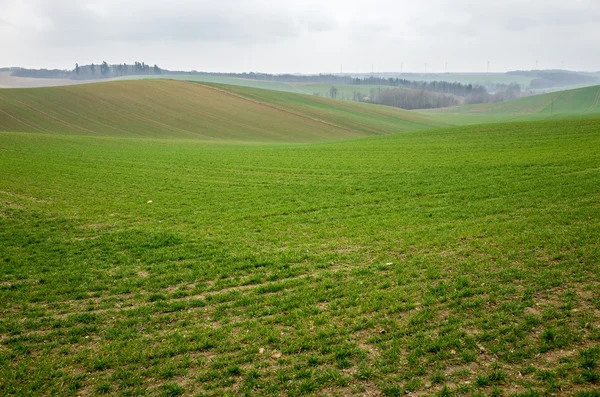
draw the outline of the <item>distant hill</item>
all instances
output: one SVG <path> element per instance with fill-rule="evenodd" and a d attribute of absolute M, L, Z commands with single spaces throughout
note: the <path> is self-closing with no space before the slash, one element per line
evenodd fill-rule
<path fill-rule="evenodd" d="M 600 81 L 596 76 L 564 70 L 532 70 L 528 71 L 516 71 L 508 72 L 507 74 L 515 76 L 524 76 L 532 78 L 532 80 L 529 85 L 529 89 L 547 89 L 557 87 L 573 86 L 578 85 L 592 84 Z"/>
<path fill-rule="evenodd" d="M 521 120 L 555 119 L 585 117 L 600 117 L 600 85 L 575 89 L 528 97 L 497 103 L 465 106 L 425 111 L 420 113 L 436 117 L 438 120 L 456 124 L 464 124 Z"/>
<path fill-rule="evenodd" d="M 215 141 L 274 142 L 306 142 L 345 139 L 442 126 L 446 124 L 416 113 L 394 108 L 334 100 L 303 95 L 248 88 L 237 90 L 231 87 L 169 80 L 142 80 L 138 81 L 120 81 L 64 87 L 0 90 L 0 131 L 13 131 L 129 137 L 195 139 Z"/>

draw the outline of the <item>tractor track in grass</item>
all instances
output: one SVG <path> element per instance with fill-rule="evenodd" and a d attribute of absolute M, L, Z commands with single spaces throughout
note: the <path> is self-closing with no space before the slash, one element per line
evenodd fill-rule
<path fill-rule="evenodd" d="M 73 124 L 58 117 L 52 115 L 38 108 L 36 108 L 24 102 L 13 99 L 14 102 L 19 104 L 33 113 L 37 113 L 43 118 L 48 120 L 52 120 L 60 125 L 91 134 L 92 135 L 97 135 L 97 133 L 89 129 Z"/>
<path fill-rule="evenodd" d="M 317 279 L 325 275 L 336 274 L 347 271 L 351 271 L 354 267 L 350 265 L 334 265 L 317 272 L 306 273 L 291 277 L 276 280 L 276 281 L 251 284 L 244 284 L 244 280 L 238 285 L 225 287 L 220 289 L 206 291 L 178 298 L 169 298 L 160 301 L 168 304 L 175 303 L 189 303 L 195 300 L 204 300 L 207 307 L 212 304 L 206 300 L 219 295 L 223 295 L 234 292 L 238 292 L 242 293 L 256 290 L 274 285 L 283 287 L 282 289 L 274 292 L 265 291 L 264 295 L 288 290 L 296 286 L 287 286 L 284 284 L 313 278 Z M 155 306 L 156 302 L 150 301 L 151 296 L 158 294 L 154 291 L 148 291 L 135 295 L 142 299 L 131 303 L 135 306 L 128 306 L 100 309 L 84 310 L 80 310 L 82 306 L 91 299 L 100 304 L 102 299 L 119 299 L 126 300 L 132 298 L 132 294 L 117 294 L 100 297 L 93 297 L 53 302 L 52 305 L 63 305 L 56 311 L 67 313 L 54 313 L 50 305 L 42 305 L 47 314 L 46 318 L 53 320 L 63 320 L 69 317 L 84 314 L 89 314 L 96 315 L 110 313 L 124 313 L 128 311 Z M 169 290 L 175 291 L 182 286 L 190 286 L 195 284 L 179 284 L 169 287 Z M 12 313 L 18 313 L 21 308 L 13 308 Z M 27 317 L 20 320 L 25 321 L 29 320 Z"/>
<path fill-rule="evenodd" d="M 0 281 L 0 395 L 166 395 L 242 395 L 351 395 L 366 383 L 374 395 L 461 394 L 517 393 L 520 386 L 542 393 L 558 385 L 564 394 L 597 386 L 600 332 L 598 224 L 600 199 L 596 181 L 600 127 L 596 119 L 474 126 L 314 145 L 197 145 L 185 140 L 173 141 L 2 133 L 0 168 L 4 168 L 0 199 L 23 206 L 0 220 L 0 249 L 4 271 Z M 198 106 L 204 112 L 228 107 L 216 116 L 227 123 L 227 114 L 239 114 L 238 123 L 264 117 L 256 126 L 306 124 L 300 132 L 310 138 L 310 129 L 339 136 L 342 132 L 204 89 L 155 82 L 160 90 L 134 85 L 120 88 L 123 98 L 112 89 L 22 96 L 30 105 L 102 133 L 100 126 L 61 110 L 67 103 L 74 112 L 93 109 L 85 115 L 110 124 L 113 112 L 94 102 L 95 95 L 152 118 L 160 107 L 168 108 L 155 119 L 189 129 L 203 116 L 193 113 L 185 123 L 173 121 Z M 63 127 L 12 104 L 8 110 L 58 132 Z M 159 128 L 115 115 L 118 127 L 151 128 L 161 137 Z M 307 114 L 342 125 L 352 109 L 333 119 L 321 112 Z M 304 103 L 309 111 L 314 103 L 308 96 L 291 104 L 293 113 Z M 574 98 L 587 109 L 596 91 Z M 243 95 L 270 103 L 271 99 L 244 91 Z M 273 104 L 286 108 L 285 97 L 275 97 Z M 52 199 L 52 205 L 42 205 L 33 198 Z M 8 128 L 17 122 L 1 115 Z M 164 101 L 147 104 L 146 95 Z M 335 107 L 336 103 L 323 99 L 321 106 Z M 167 99 L 161 90 L 177 92 Z"/>
<path fill-rule="evenodd" d="M 307 120 L 319 123 L 332 127 L 353 133 L 361 135 L 366 135 L 361 132 L 343 127 L 323 120 L 304 115 L 280 108 L 276 106 L 268 104 L 264 102 L 251 99 L 247 97 L 214 87 L 202 84 L 200 85 L 210 89 L 217 91 L 221 93 L 241 99 L 255 104 L 264 107 L 268 108 L 287 114 Z M 191 84 L 201 84 L 199 83 L 188 83 Z"/>
<path fill-rule="evenodd" d="M 590 106 L 588 110 L 588 112 L 593 112 L 596 108 L 598 104 L 600 101 L 600 87 L 598 87 L 597 92 L 595 98 L 593 102 Z"/>
<path fill-rule="evenodd" d="M 1 112 L 6 115 L 10 118 L 31 128 L 35 131 L 38 132 L 47 132 L 35 124 L 34 123 L 25 121 L 14 115 L 0 108 Z"/>

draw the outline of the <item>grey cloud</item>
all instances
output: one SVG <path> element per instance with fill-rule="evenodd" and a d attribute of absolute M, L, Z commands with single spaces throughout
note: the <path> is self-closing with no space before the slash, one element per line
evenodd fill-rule
<path fill-rule="evenodd" d="M 0 15 L 0 26 L 12 26 L 12 24 L 7 21 L 2 17 Z"/>
<path fill-rule="evenodd" d="M 517 16 L 513 18 L 509 18 L 504 22 L 504 26 L 507 30 L 512 31 L 524 31 L 530 28 L 535 25 L 535 21 L 529 18 Z"/>
<path fill-rule="evenodd" d="M 306 30 L 314 32 L 326 32 L 334 30 L 338 25 L 336 20 L 328 16 L 320 14 L 315 15 L 305 15 L 299 18 L 299 22 L 302 27 L 306 28 Z"/>
<path fill-rule="evenodd" d="M 374 63 L 377 70 L 398 70 L 402 63 L 405 71 L 421 71 L 426 61 L 432 71 L 443 69 L 447 60 L 453 71 L 483 71 L 488 59 L 497 70 L 533 67 L 538 59 L 546 67 L 560 67 L 563 58 L 569 68 L 600 69 L 600 31 L 597 27 L 600 11 L 596 0 L 429 0 L 422 2 L 411 0 L 267 0 L 72 0 L 0 0 L 0 45 L 3 50 L 3 62 L 25 66 L 69 67 L 76 62 L 143 60 L 176 69 L 294 72 L 329 72 L 338 70 L 343 62 L 345 71 L 368 71 Z"/>
<path fill-rule="evenodd" d="M 491 2 L 487 1 L 458 0 L 450 4 L 446 3 L 445 9 L 454 11 L 459 10 L 471 16 L 472 23 L 490 26 L 500 26 L 508 29 L 521 30 L 537 26 L 551 26 L 556 27 L 572 25 L 597 24 L 600 17 L 600 7 L 598 7 L 597 0 L 581 0 L 567 1 L 559 0 L 519 1 L 515 0 Z"/>
<path fill-rule="evenodd" d="M 87 7 L 83 1 L 62 1 L 59 5 L 43 3 L 40 7 L 40 15 L 48 21 L 47 27 L 36 34 L 36 39 L 58 43 L 65 42 L 130 41 L 174 40 L 181 41 L 227 41 L 245 43 L 257 40 L 275 40 L 297 36 L 304 31 L 327 31 L 335 27 L 335 22 L 323 15 L 312 16 L 306 14 L 299 18 L 264 7 L 248 7 L 246 2 L 238 1 L 208 5 L 201 3 L 191 3 L 186 7 L 178 7 L 177 2 L 163 3 L 151 5 L 143 3 L 125 10 L 117 8 L 110 9 L 104 14 Z"/>

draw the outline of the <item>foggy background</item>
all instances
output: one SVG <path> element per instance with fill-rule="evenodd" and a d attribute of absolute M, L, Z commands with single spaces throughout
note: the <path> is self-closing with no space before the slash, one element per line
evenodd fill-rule
<path fill-rule="evenodd" d="M 279 1 L 271 0 L 251 1 L 131 0 L 126 2 L 113 0 L 0 0 L 0 66 L 12 66 L 72 69 L 74 65 L 105 61 L 112 63 L 143 61 L 169 69 L 226 72 L 260 71 L 270 73 L 338 73 L 343 63 L 343 71 L 356 73 L 393 71 L 424 72 L 426 62 L 428 72 L 443 72 L 448 61 L 448 72 L 472 71 L 484 73 L 490 60 L 490 72 L 536 68 L 545 69 L 558 68 L 593 71 L 600 70 L 600 5 L 597 0 L 533 0 L 527 1 L 431 0 L 421 1 L 387 0 Z"/>

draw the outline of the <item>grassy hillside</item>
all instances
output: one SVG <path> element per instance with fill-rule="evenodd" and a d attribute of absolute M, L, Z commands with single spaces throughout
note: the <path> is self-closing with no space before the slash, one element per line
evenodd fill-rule
<path fill-rule="evenodd" d="M 245 87 L 226 85 L 210 85 L 218 89 L 258 102 L 271 105 L 279 109 L 308 116 L 320 120 L 325 120 L 339 126 L 355 131 L 359 131 L 365 134 L 384 134 L 394 131 L 398 132 L 427 129 L 434 127 L 449 126 L 446 122 L 435 120 L 431 117 L 414 112 L 392 107 L 346 101 L 334 100 L 313 96 L 267 90 L 258 90 Z"/>
<path fill-rule="evenodd" d="M 577 117 L 600 117 L 600 86 L 593 86 L 522 98 L 504 102 L 489 104 L 473 105 L 424 111 L 420 112 L 434 117 L 441 121 L 459 124 L 489 122 L 570 118 Z"/>
<path fill-rule="evenodd" d="M 196 139 L 216 141 L 277 142 L 305 142 L 344 139 L 376 134 L 382 134 L 444 125 L 439 122 L 430 122 L 425 116 L 401 110 L 354 104 L 309 96 L 302 96 L 271 91 L 245 88 L 240 96 L 238 91 L 206 86 L 194 83 L 170 80 L 142 80 L 110 82 L 78 86 L 12 90 L 0 90 L 0 131 L 13 131 L 131 137 L 172 138 Z"/>
<path fill-rule="evenodd" d="M 400 395 L 563 395 L 596 396 L 600 373 L 600 194 L 600 123 L 597 119 L 474 126 L 371 137 L 365 139 L 303 145 L 243 145 L 174 140 L 131 139 L 0 132 L 0 395 L 302 396 Z"/>

